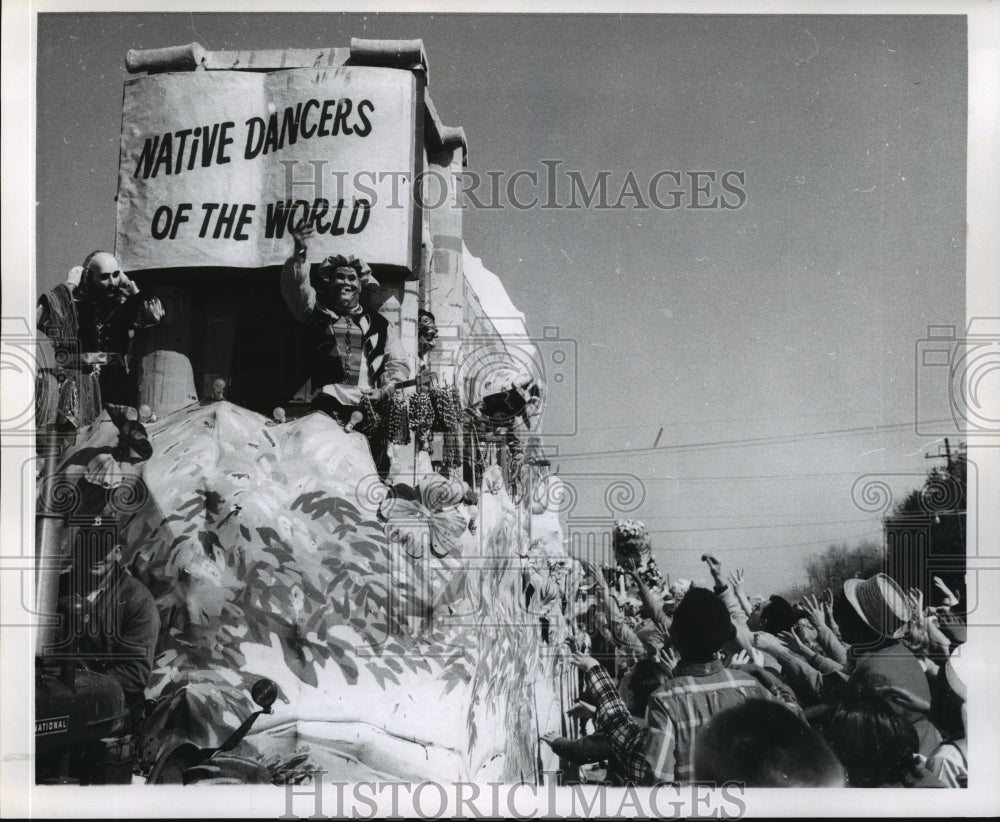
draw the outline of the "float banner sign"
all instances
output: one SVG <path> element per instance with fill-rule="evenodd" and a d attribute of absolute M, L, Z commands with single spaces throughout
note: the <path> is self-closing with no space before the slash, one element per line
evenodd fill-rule
<path fill-rule="evenodd" d="M 356 255 L 370 264 L 414 272 L 416 210 L 411 192 L 416 173 L 416 115 L 420 92 L 412 72 L 376 67 L 339 67 L 268 72 L 202 71 L 157 74 L 130 79 L 125 83 L 117 205 L 116 252 L 126 270 L 184 267 L 262 267 L 281 264 L 293 253 L 289 227 L 307 215 L 317 231 L 308 249 L 310 262 L 335 254 Z"/>

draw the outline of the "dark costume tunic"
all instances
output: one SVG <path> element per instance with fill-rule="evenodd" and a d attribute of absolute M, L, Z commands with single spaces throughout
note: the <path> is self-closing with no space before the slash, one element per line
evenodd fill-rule
<path fill-rule="evenodd" d="M 38 369 L 36 396 L 36 423 L 40 428 L 51 425 L 74 429 L 89 425 L 99 415 L 104 404 L 136 405 L 137 389 L 134 376 L 129 373 L 126 359 L 132 330 L 157 323 L 144 298 L 138 294 L 100 308 L 90 300 L 80 298 L 80 291 L 63 282 L 39 298 L 40 316 L 37 328 L 51 338 L 55 351 L 54 367 Z"/>

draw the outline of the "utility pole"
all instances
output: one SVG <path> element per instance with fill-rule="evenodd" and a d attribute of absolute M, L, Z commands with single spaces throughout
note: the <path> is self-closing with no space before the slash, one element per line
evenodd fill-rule
<path fill-rule="evenodd" d="M 953 469 L 953 460 L 949 439 L 945 437 L 944 442 L 943 454 L 940 446 L 936 454 L 925 454 L 925 459 L 945 459 L 947 470 L 950 474 Z"/>
<path fill-rule="evenodd" d="M 965 484 L 964 470 L 961 465 L 961 460 L 965 454 L 966 443 L 959 443 L 957 451 L 953 454 L 949 439 L 945 437 L 942 450 L 940 446 L 936 454 L 925 454 L 925 459 L 945 459 L 945 479 L 948 484 Z M 940 525 L 943 518 L 948 517 L 957 529 L 959 545 L 964 547 L 966 542 L 966 530 L 965 526 L 966 506 L 956 494 L 956 504 L 948 507 L 952 510 L 929 510 L 931 518 L 928 549 L 929 553 L 933 553 L 934 525 Z M 964 549 L 961 553 L 961 574 L 963 578 L 965 572 Z M 945 569 L 954 574 L 956 569 L 949 568 L 936 571 L 932 566 L 929 573 L 942 573 Z"/>

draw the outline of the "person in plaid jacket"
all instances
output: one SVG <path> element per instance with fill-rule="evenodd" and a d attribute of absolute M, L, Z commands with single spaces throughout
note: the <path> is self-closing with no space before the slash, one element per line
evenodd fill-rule
<path fill-rule="evenodd" d="M 571 659 L 582 672 L 597 706 L 597 725 L 608 735 L 616 763 L 628 782 L 640 785 L 688 783 L 692 777 L 696 733 L 715 715 L 751 699 L 775 700 L 773 696 L 750 674 L 724 667 L 716 653 L 735 633 L 725 604 L 708 589 L 692 588 L 680 603 L 670 627 L 670 637 L 681 658 L 672 677 L 649 698 L 645 728 L 631 716 L 613 681 L 597 660 L 577 653 Z"/>

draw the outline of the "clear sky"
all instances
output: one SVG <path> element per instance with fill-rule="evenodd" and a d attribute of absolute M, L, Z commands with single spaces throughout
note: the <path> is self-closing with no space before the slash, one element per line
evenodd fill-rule
<path fill-rule="evenodd" d="M 559 161 L 560 202 L 569 201 L 567 171 L 579 172 L 589 186 L 605 170 L 613 202 L 631 171 L 643 191 L 659 171 L 742 171 L 746 200 L 740 209 L 637 208 L 633 197 L 621 209 L 514 207 L 465 211 L 465 238 L 469 248 L 500 276 L 534 333 L 557 326 L 562 348 L 575 357 L 576 378 L 554 384 L 545 423 L 559 472 L 580 488 L 575 516 L 600 516 L 604 489 L 621 472 L 641 478 L 646 497 L 632 516 L 647 521 L 661 566 L 677 577 L 700 574 L 698 557 L 709 549 L 729 564 L 746 567 L 750 591 L 768 592 L 804 580 L 803 560 L 830 542 L 880 537 L 879 519 L 852 502 L 851 488 L 862 475 L 882 475 L 897 495 L 920 484 L 941 439 L 915 433 L 915 407 L 924 421 L 949 418 L 946 377 L 915 368 L 916 347 L 932 324 L 965 327 L 966 30 L 964 17 L 831 17 L 244 14 L 174 14 L 61 14 L 40 17 L 37 59 L 37 264 L 39 289 L 51 287 L 91 249 L 112 246 L 125 51 L 200 41 L 208 49 L 347 46 L 351 37 L 423 39 L 430 63 L 430 92 L 443 121 L 466 129 L 472 172 L 547 172 L 542 160 Z"/>

